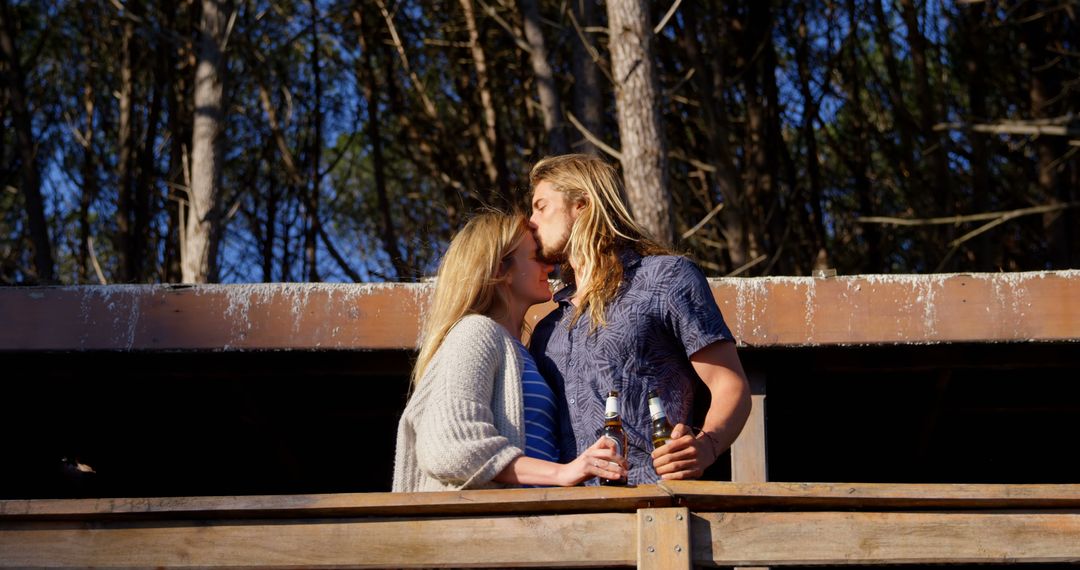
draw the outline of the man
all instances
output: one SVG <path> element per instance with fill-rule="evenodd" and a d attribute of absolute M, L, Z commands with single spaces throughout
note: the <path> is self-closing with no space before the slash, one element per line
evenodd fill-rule
<path fill-rule="evenodd" d="M 750 412 L 749 388 L 732 338 L 702 272 L 690 260 L 672 255 L 634 222 L 621 196 L 621 185 L 614 168 L 595 156 L 565 155 L 540 160 L 531 171 L 532 213 L 530 220 L 543 259 L 560 266 L 566 287 L 554 294 L 559 306 L 536 326 L 530 346 L 542 374 L 551 382 L 560 401 L 560 451 L 564 460 L 572 459 L 594 442 L 604 417 L 605 394 L 612 389 L 620 391 L 620 412 L 629 440 L 629 484 L 655 483 L 658 479 L 697 479 L 736 439 Z M 675 424 L 670 442 L 653 451 L 649 434 L 651 422 L 646 395 L 653 388 L 663 397 L 668 418 Z M 711 400 L 699 434 L 689 428 L 694 383 L 699 377 L 709 389 Z"/>

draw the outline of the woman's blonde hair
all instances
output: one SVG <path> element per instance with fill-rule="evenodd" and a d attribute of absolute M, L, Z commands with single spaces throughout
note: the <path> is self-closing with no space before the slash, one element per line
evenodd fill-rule
<path fill-rule="evenodd" d="M 412 386 L 416 386 L 451 328 L 463 317 L 470 314 L 479 314 L 499 319 L 510 309 L 506 289 L 498 286 L 505 282 L 514 251 L 522 241 L 529 230 L 526 218 L 522 215 L 487 210 L 472 217 L 452 240 L 439 265 L 431 307 L 423 326 L 419 353 L 412 375 Z"/>
<path fill-rule="evenodd" d="M 631 249 L 642 255 L 671 254 L 670 250 L 660 244 L 641 226 L 634 220 L 623 198 L 622 184 L 614 167 L 596 156 L 584 154 L 570 154 L 544 158 L 535 164 L 530 173 L 530 185 L 533 190 L 542 181 L 548 182 L 556 190 L 564 194 L 568 204 L 584 204 L 572 227 L 566 248 L 567 262 L 561 266 L 562 281 L 571 284 L 584 283 L 586 288 L 576 291 L 580 300 L 572 322 L 576 320 L 587 311 L 594 327 L 606 325 L 605 308 L 618 292 L 623 276 L 623 267 L 619 257 L 619 250 Z M 577 276 L 570 264 L 571 259 L 581 271 Z"/>

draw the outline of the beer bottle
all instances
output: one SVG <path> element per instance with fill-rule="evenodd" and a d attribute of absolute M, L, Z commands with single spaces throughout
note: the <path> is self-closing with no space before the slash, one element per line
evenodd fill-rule
<path fill-rule="evenodd" d="M 627 455 L 627 448 L 628 442 L 626 433 L 623 429 L 618 406 L 618 391 L 612 390 L 608 394 L 606 402 L 605 413 L 605 420 L 602 435 L 612 440 L 616 445 L 616 452 L 621 456 L 625 458 Z M 622 486 L 627 484 L 626 478 L 614 479 L 607 479 L 600 476 L 600 485 L 611 486 Z"/>
<path fill-rule="evenodd" d="M 667 420 L 662 401 L 657 391 L 651 390 L 648 394 L 648 402 L 651 419 L 651 437 L 654 448 L 659 448 L 669 441 L 673 427 Z"/>

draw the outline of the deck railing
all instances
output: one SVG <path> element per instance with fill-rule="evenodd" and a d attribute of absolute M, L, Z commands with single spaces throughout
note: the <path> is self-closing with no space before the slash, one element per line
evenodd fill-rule
<path fill-rule="evenodd" d="M 692 565 L 733 566 L 951 564 L 1080 562 L 1080 485 L 929 485 L 672 482 L 631 488 L 526 489 L 407 494 L 375 493 L 367 494 L 0 501 L 0 567 L 329 568 L 428 567 L 591 567 L 688 568 Z"/>
<path fill-rule="evenodd" d="M 1080 485 L 926 485 L 766 483 L 765 375 L 749 368 L 755 409 L 732 453 L 732 483 L 682 482 L 632 488 L 525 489 L 416 494 L 390 493 L 270 496 L 0 500 L 0 567 L 247 567 L 270 568 L 447 567 L 642 567 L 931 564 L 1080 562 Z M 0 288 L 0 353 L 71 351 L 373 350 L 414 348 L 430 285 L 236 285 L 232 286 L 156 286 Z M 1080 271 L 1011 274 L 734 279 L 712 280 L 715 296 L 739 341 L 756 347 L 1004 342 L 1011 343 L 1074 343 L 1080 340 Z M 533 321 L 550 309 L 549 305 L 529 313 Z"/>

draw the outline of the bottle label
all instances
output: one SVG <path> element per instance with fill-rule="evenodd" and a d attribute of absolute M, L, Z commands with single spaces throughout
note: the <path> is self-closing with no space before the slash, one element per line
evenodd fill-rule
<path fill-rule="evenodd" d="M 652 420 L 655 420 L 666 417 L 665 413 L 658 397 L 653 397 L 655 398 L 650 398 L 648 403 L 649 405 L 650 416 Z"/>
<path fill-rule="evenodd" d="M 605 417 L 610 418 L 614 417 L 618 415 L 618 402 L 616 397 L 608 397 L 606 401 L 605 413 Z"/>

